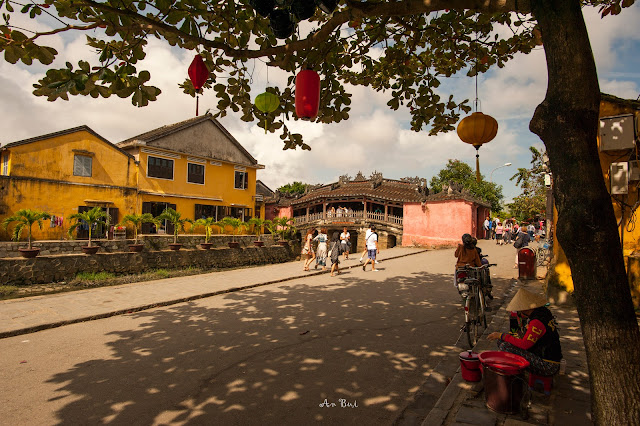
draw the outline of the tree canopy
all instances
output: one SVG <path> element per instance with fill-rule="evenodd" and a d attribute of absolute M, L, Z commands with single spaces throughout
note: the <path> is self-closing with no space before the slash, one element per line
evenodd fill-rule
<path fill-rule="evenodd" d="M 527 0 L 432 2 L 409 0 L 394 2 L 341 2 L 331 15 L 319 10 L 285 42 L 278 40 L 269 26 L 269 19 L 257 14 L 248 0 L 213 3 L 201 0 L 125 0 L 46 0 L 42 3 L 23 3 L 12 0 L 0 0 L 4 23 L 0 28 L 0 48 L 7 62 L 31 65 L 35 60 L 47 66 L 62 54 L 51 46 L 50 37 L 70 32 L 83 32 L 94 55 L 74 64 L 67 62 L 63 68 L 50 68 L 35 86 L 34 94 L 52 100 L 77 95 L 130 98 L 133 105 L 144 106 L 161 94 L 160 88 L 153 86 L 151 74 L 139 66 L 150 38 L 160 39 L 172 46 L 199 52 L 211 73 L 203 90 L 213 90 L 218 100 L 216 117 L 225 116 L 229 110 L 240 113 L 242 120 L 262 123 L 271 131 L 280 131 L 285 148 L 310 149 L 300 134 L 290 133 L 284 120 L 294 117 L 294 75 L 303 68 L 312 68 L 322 76 L 320 111 L 315 120 L 322 123 L 340 122 L 349 118 L 351 98 L 348 85 L 363 85 L 389 94 L 390 109 L 408 108 L 411 115 L 411 128 L 417 132 L 428 127 L 430 134 L 453 129 L 461 114 L 471 110 L 467 100 L 438 94 L 441 79 L 463 71 L 470 77 L 493 66 L 503 67 L 518 52 L 529 53 L 540 41 L 540 32 L 529 12 L 530 6 Z M 250 82 L 256 59 L 291 73 L 286 86 L 269 88 L 282 99 L 277 110 L 270 114 L 261 113 L 252 102 Z M 619 13 L 621 6 L 629 6 L 634 0 L 591 0 L 585 3 L 600 5 L 604 14 Z M 187 79 L 180 84 L 185 93 L 195 96 L 194 85 Z M 496 31 L 496 25 L 504 25 L 509 31 Z M 276 3 L 284 6 L 290 2 L 282 0 Z"/>
<path fill-rule="evenodd" d="M 294 182 L 286 184 L 276 189 L 279 191 L 285 193 L 292 194 L 304 194 L 309 184 L 305 184 L 299 181 L 294 181 Z"/>
<path fill-rule="evenodd" d="M 544 162 L 545 153 L 539 151 L 534 147 L 529 148 L 532 154 L 531 168 L 519 168 L 517 172 L 510 179 L 511 181 L 515 180 L 516 186 L 521 187 L 522 193 L 514 198 L 513 202 L 507 205 L 511 213 L 520 220 L 524 220 L 540 216 L 544 216 L 546 209 L 546 190 L 544 174 L 548 171 L 548 167 Z"/>
<path fill-rule="evenodd" d="M 480 182 L 477 182 L 475 171 L 467 164 L 458 160 L 449 159 L 445 168 L 439 171 L 437 175 L 432 177 L 430 184 L 432 192 L 438 192 L 442 191 L 443 187 L 453 182 L 460 184 L 472 194 L 477 197 L 491 204 L 492 211 L 497 212 L 502 210 L 501 202 L 503 201 L 502 186 L 494 183 L 485 181 L 483 175 Z"/>

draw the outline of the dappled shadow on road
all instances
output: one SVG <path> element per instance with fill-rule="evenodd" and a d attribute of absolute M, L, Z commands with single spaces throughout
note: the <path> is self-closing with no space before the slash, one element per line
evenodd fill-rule
<path fill-rule="evenodd" d="M 56 412 L 61 423 L 167 424 L 274 425 L 323 423 L 338 424 L 390 424 L 444 355 L 454 349 L 462 319 L 460 301 L 449 276 L 421 272 L 406 276 L 392 276 L 348 270 L 328 284 L 323 277 L 310 277 L 304 280 L 262 287 L 201 300 L 127 315 L 130 326 L 107 334 L 112 357 L 79 363 L 69 370 L 51 377 L 48 382 L 60 385 L 57 391 L 73 400 Z"/>

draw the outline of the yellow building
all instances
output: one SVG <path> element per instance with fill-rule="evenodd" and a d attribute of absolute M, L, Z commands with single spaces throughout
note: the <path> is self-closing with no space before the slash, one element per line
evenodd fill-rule
<path fill-rule="evenodd" d="M 602 93 L 600 108 L 600 130 L 597 142 L 603 177 L 610 194 L 619 228 L 619 233 L 629 276 L 632 295 L 636 307 L 640 307 L 640 223 L 639 219 L 640 211 L 640 164 L 638 125 L 640 121 L 640 101 L 623 99 Z M 550 279 L 572 293 L 573 285 L 570 269 L 565 254 L 555 238 L 554 243 L 555 264 Z M 554 212 L 555 220 L 558 212 Z"/>
<path fill-rule="evenodd" d="M 13 214 L 20 209 L 42 210 L 55 216 L 42 231 L 33 226 L 34 239 L 65 239 L 69 215 L 99 206 L 108 211 L 110 224 L 116 224 L 125 214 L 149 212 L 156 216 L 167 207 L 173 207 L 186 218 L 195 219 L 212 216 L 218 220 L 227 215 L 245 220 L 254 216 L 265 217 L 262 196 L 256 194 L 256 171 L 263 168 L 210 114 L 150 131 L 114 145 L 86 126 L 10 143 L 0 148 L 0 220 Z M 146 224 L 142 232 L 174 232 L 168 223 L 158 229 Z M 0 230 L 0 240 L 10 239 L 10 230 Z M 106 235 L 109 227 L 97 231 L 98 238 Z M 86 230 L 79 229 L 78 238 L 86 237 Z"/>
<path fill-rule="evenodd" d="M 116 223 L 122 213 L 135 210 L 137 199 L 137 167 L 134 157 L 111 143 L 86 126 L 75 128 L 7 144 L 0 148 L 0 220 L 13 214 L 20 209 L 42 210 L 56 216 L 46 223 L 42 231 L 36 226 L 32 227 L 36 239 L 65 239 L 69 215 L 101 206 L 108 212 L 111 224 Z M 11 228 L 0 230 L 2 240 L 9 240 Z M 88 230 L 80 228 L 79 237 L 84 237 Z"/>
<path fill-rule="evenodd" d="M 209 114 L 162 127 L 120 142 L 117 146 L 132 155 L 139 164 L 138 183 L 140 212 L 157 216 L 168 206 L 181 213 L 183 217 L 194 219 L 212 217 L 218 220 L 227 216 L 247 220 L 253 216 L 264 217 L 264 207 L 260 196 L 256 196 L 256 171 L 265 167 L 257 162 L 218 121 Z M 156 232 L 152 225 L 146 224 L 142 233 Z M 165 232 L 172 233 L 171 224 L 165 224 Z"/>

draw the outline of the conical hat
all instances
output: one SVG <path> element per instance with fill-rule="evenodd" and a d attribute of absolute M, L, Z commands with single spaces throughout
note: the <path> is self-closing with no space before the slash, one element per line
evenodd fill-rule
<path fill-rule="evenodd" d="M 547 301 L 546 297 L 542 295 L 533 293 L 521 287 L 518 291 L 507 307 L 507 311 L 521 311 L 525 310 L 532 309 L 546 305 Z"/>

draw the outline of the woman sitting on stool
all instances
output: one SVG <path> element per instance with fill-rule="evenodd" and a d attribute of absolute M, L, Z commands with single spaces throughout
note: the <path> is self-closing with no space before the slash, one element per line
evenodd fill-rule
<path fill-rule="evenodd" d="M 507 333 L 493 332 L 487 338 L 491 340 L 498 340 L 497 344 L 500 350 L 516 354 L 526 359 L 530 364 L 529 371 L 539 376 L 551 376 L 558 373 L 562 356 L 561 348 L 555 319 L 550 310 L 545 307 L 547 301 L 545 297 L 531 292 L 521 288 L 507 307 L 507 311 L 516 311 L 523 317 L 529 319 L 525 334 L 522 338 L 515 337 Z"/>

